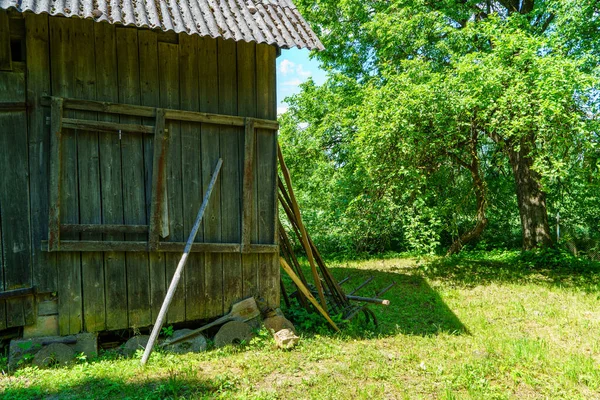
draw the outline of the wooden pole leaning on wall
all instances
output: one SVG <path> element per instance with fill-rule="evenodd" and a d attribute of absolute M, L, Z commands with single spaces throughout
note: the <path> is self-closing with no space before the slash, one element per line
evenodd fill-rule
<path fill-rule="evenodd" d="M 328 313 L 321 307 L 315 298 L 311 294 L 309 289 L 304 285 L 300 279 L 286 261 L 283 257 L 280 257 L 280 263 L 282 267 L 285 271 L 290 277 L 298 288 L 309 300 L 322 315 L 337 332 L 341 331 L 330 317 Z"/>
<path fill-rule="evenodd" d="M 193 227 L 188 238 L 183 254 L 177 267 L 174 274 L 164 301 L 162 305 L 143 355 L 141 362 L 142 366 L 146 364 L 152 351 L 155 342 L 162 327 L 167 312 L 176 290 L 184 268 L 191 250 L 192 245 L 194 241 L 198 231 L 215 183 L 223 163 L 222 159 L 219 159 L 206 192 L 201 206 L 199 210 Z"/>
<path fill-rule="evenodd" d="M 279 162 L 282 172 L 288 191 L 296 221 L 301 234 L 301 239 L 303 243 L 311 269 L 321 304 L 324 310 L 327 310 L 327 306 L 322 285 L 320 279 L 315 263 L 311 247 L 309 243 L 298 205 L 293 191 L 290 174 L 286 164 L 285 163 L 280 145 L 278 142 L 277 146 Z"/>

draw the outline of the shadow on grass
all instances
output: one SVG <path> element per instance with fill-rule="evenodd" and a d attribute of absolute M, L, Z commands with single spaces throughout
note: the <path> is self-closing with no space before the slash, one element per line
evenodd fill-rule
<path fill-rule="evenodd" d="M 39 386 L 12 388 L 8 387 L 3 393 L 1 398 L 15 400 L 46 399 L 51 400 L 70 399 L 158 399 L 201 398 L 211 398 L 224 391 L 229 392 L 235 391 L 234 384 L 173 375 L 163 378 L 140 378 L 140 382 L 127 382 L 116 379 L 100 378 L 88 378 L 74 385 L 65 385 L 53 390 L 43 389 Z"/>
<path fill-rule="evenodd" d="M 583 260 L 556 252 L 548 252 L 539 254 L 515 252 L 491 253 L 465 252 L 456 256 L 440 258 L 420 266 L 419 270 L 428 279 L 437 280 L 450 284 L 471 287 L 493 283 L 524 284 L 530 283 L 550 285 L 565 288 L 576 288 L 590 292 L 600 292 L 600 263 Z"/>
<path fill-rule="evenodd" d="M 370 309 L 374 311 L 379 323 L 378 329 L 372 331 L 384 336 L 401 333 L 411 335 L 433 335 L 441 333 L 460 334 L 469 334 L 468 330 L 435 290 L 431 287 L 423 277 L 416 275 L 376 270 L 370 270 L 339 267 L 329 268 L 338 281 L 347 276 L 352 278 L 342 286 L 346 293 L 350 292 L 368 278 L 373 277 L 372 281 L 366 286 L 358 291 L 355 295 L 369 297 L 375 297 L 378 291 L 386 287 L 392 282 L 396 282 L 395 286 L 381 297 L 390 300 L 390 306 L 370 305 Z M 360 326 L 364 321 L 363 315 L 359 315 L 353 324 L 352 335 L 362 337 L 369 336 L 369 326 Z M 303 332 L 303 322 L 297 320 L 292 322 Z M 344 329 L 345 333 L 349 333 L 347 329 Z M 292 285 L 286 285 L 289 289 Z"/>

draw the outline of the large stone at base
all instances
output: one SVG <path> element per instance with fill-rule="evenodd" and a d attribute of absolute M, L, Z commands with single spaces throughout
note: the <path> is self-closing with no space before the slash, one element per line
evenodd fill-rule
<path fill-rule="evenodd" d="M 191 352 L 202 352 L 206 350 L 207 344 L 205 337 L 201 333 L 191 338 L 180 343 L 178 343 L 165 347 L 165 350 L 179 354 L 183 354 Z M 176 339 L 192 332 L 192 329 L 182 329 L 174 332 L 171 339 Z"/>
<path fill-rule="evenodd" d="M 287 329 L 291 331 L 295 334 L 296 333 L 294 325 L 287 319 L 283 316 L 275 315 L 276 316 L 271 316 L 263 320 L 263 324 L 270 332 L 275 333 L 280 331 L 283 329 Z"/>
<path fill-rule="evenodd" d="M 247 323 L 236 321 L 232 321 L 223 325 L 217 333 L 214 340 L 216 347 L 222 347 L 233 344 L 239 344 L 245 342 L 249 342 L 253 336 L 252 328 Z"/>
<path fill-rule="evenodd" d="M 149 340 L 150 335 L 139 335 L 131 338 L 124 344 L 122 352 L 127 357 L 133 357 L 137 350 L 145 350 L 146 347 Z"/>
<path fill-rule="evenodd" d="M 75 352 L 72 348 L 65 344 L 59 343 L 52 343 L 38 351 L 34 357 L 32 364 L 40 368 L 46 368 L 54 366 L 66 366 L 71 364 L 74 362 Z"/>
<path fill-rule="evenodd" d="M 60 343 L 66 345 L 72 349 L 75 354 L 83 353 L 89 358 L 94 358 L 97 354 L 97 334 L 93 333 L 82 333 L 82 334 L 63 336 L 51 336 L 11 340 L 9 348 L 9 370 L 13 371 L 22 364 L 27 365 L 34 357 L 34 355 L 45 347 L 55 343 Z"/>

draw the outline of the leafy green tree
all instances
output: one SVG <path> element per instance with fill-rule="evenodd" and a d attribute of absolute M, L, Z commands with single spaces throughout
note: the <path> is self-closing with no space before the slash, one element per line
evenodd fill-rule
<path fill-rule="evenodd" d="M 321 37 L 327 50 L 316 55 L 334 78 L 323 88 L 305 86 L 305 92 L 298 96 L 292 111 L 304 110 L 293 123 L 308 122 L 306 133 L 317 135 L 323 153 L 335 172 L 347 163 L 368 177 L 353 187 L 357 198 L 364 196 L 371 201 L 385 199 L 410 215 L 410 209 L 401 206 L 410 203 L 424 209 L 431 204 L 431 181 L 445 171 L 445 177 L 469 171 L 476 208 L 474 226 L 464 228 L 450 247 L 450 252 L 458 251 L 466 243 L 479 237 L 488 223 L 486 212 L 489 205 L 487 176 L 495 164 L 508 163 L 512 174 L 520 220 L 523 249 L 551 246 L 552 240 L 546 201 L 549 183 L 564 178 L 582 155 L 594 150 L 580 144 L 593 142 L 596 120 L 592 110 L 600 56 L 600 10 L 597 2 L 581 0 L 516 0 L 494 1 L 453 0 L 432 1 L 420 0 L 367 1 L 363 0 L 298 0 L 298 5 Z M 310 89 L 322 99 L 341 96 L 344 100 L 329 98 L 329 106 L 336 104 L 336 110 L 313 108 Z M 443 201 L 435 200 L 436 207 L 442 207 Z"/>

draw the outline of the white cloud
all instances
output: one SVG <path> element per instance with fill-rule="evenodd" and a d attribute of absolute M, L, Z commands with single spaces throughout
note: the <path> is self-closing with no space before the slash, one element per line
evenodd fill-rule
<path fill-rule="evenodd" d="M 295 63 L 292 62 L 286 59 L 285 59 L 281 62 L 280 67 L 280 72 L 284 75 L 286 75 L 293 72 L 294 71 Z"/>
<path fill-rule="evenodd" d="M 285 106 L 279 106 L 281 107 L 277 107 L 277 115 L 280 115 L 288 111 L 289 108 Z"/>
<path fill-rule="evenodd" d="M 302 82 L 300 79 L 296 78 L 288 81 L 283 82 L 283 85 L 286 86 L 299 86 Z"/>
<path fill-rule="evenodd" d="M 282 75 L 297 75 L 301 77 L 306 78 L 312 76 L 312 72 L 305 70 L 303 64 L 297 64 L 285 58 L 280 64 L 279 71 Z"/>
<path fill-rule="evenodd" d="M 296 66 L 296 72 L 299 76 L 304 77 L 310 77 L 312 74 L 312 72 L 304 70 L 302 63 Z"/>

